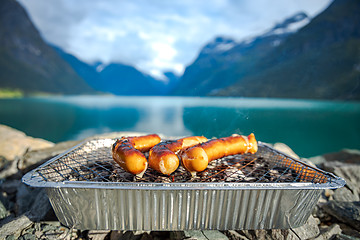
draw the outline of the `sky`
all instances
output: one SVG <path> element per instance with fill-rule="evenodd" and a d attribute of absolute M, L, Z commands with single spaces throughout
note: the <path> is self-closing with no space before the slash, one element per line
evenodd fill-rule
<path fill-rule="evenodd" d="M 263 33 L 272 28 L 273 25 L 298 12 L 303 11 L 311 17 L 315 16 L 325 9 L 331 2 L 331 0 L 177 0 L 170 1 L 164 0 L 106 0 L 52 0 L 17 0 L 24 6 L 38 30 L 46 41 L 60 47 L 65 51 L 90 64 L 99 61 L 107 64 L 111 62 L 121 63 L 133 66 L 139 70 L 160 79 L 164 78 L 162 73 L 166 71 L 172 71 L 179 75 L 183 73 L 184 69 L 194 61 L 203 46 L 218 36 L 230 37 L 238 41 Z"/>

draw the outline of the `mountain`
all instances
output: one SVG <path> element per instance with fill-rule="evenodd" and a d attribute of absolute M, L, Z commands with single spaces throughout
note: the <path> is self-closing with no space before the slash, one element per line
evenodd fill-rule
<path fill-rule="evenodd" d="M 303 13 L 297 14 L 276 25 L 265 34 L 239 42 L 225 38 L 218 38 L 205 46 L 194 63 L 187 67 L 179 85 L 174 92 L 175 95 L 196 95 L 256 97 L 299 98 L 341 100 L 360 100 L 360 1 L 348 0 L 335 0 L 321 13 L 311 20 Z"/>
<path fill-rule="evenodd" d="M 360 1 L 346 0 L 335 0 L 327 9 L 317 16 L 307 25 L 296 33 L 288 37 L 283 43 L 260 59 L 254 66 L 250 73 L 241 77 L 237 76 L 237 82 L 230 86 L 218 92 L 217 95 L 229 96 L 262 97 L 306 98 L 319 99 L 339 99 L 360 100 Z M 242 68 L 241 63 L 237 67 Z"/>
<path fill-rule="evenodd" d="M 149 75 L 143 73 L 135 68 L 135 67 L 119 63 L 111 63 L 106 65 L 100 62 L 96 62 L 92 64 L 89 64 L 80 60 L 71 54 L 67 53 L 57 46 L 52 46 L 63 59 L 69 63 L 79 76 L 80 76 L 93 88 L 98 91 L 111 93 L 118 95 L 166 95 L 176 84 L 178 80 L 177 76 L 170 71 L 163 74 L 168 78 L 168 82 L 161 81 L 154 78 Z"/>
<path fill-rule="evenodd" d="M 99 74 L 96 69 L 101 63 L 95 63 L 94 67 L 80 60 L 76 57 L 68 53 L 67 53 L 57 46 L 51 45 L 53 48 L 58 54 L 60 56 L 69 64 L 80 77 L 86 81 L 88 85 L 89 85 L 94 89 L 98 91 L 102 91 L 101 84 L 101 79 Z"/>
<path fill-rule="evenodd" d="M 99 74 L 102 81 L 102 86 L 104 90 L 107 90 L 117 95 L 162 95 L 163 82 L 156 80 L 150 76 L 142 73 L 135 68 L 131 66 L 118 63 L 111 63 L 103 68 Z"/>
<path fill-rule="evenodd" d="M 189 66 L 185 70 L 184 74 L 180 80 L 181 84 L 174 90 L 173 94 L 178 95 L 207 95 L 210 93 L 216 93 L 218 90 L 233 84 L 239 79 L 249 74 L 249 72 L 259 60 L 270 52 L 274 48 L 280 45 L 287 37 L 295 32 L 301 27 L 310 21 L 309 17 L 303 12 L 294 15 L 275 25 L 273 28 L 261 35 L 238 42 L 230 38 L 222 37 L 218 37 L 203 47 L 197 59 Z"/>
<path fill-rule="evenodd" d="M 96 62 L 92 64 L 89 64 L 80 60 L 74 56 L 64 51 L 59 47 L 53 46 L 57 52 L 64 60 L 68 62 L 77 73 L 80 76 L 93 88 L 98 91 L 111 93 L 117 95 L 163 95 L 167 93 L 169 88 L 173 85 L 175 80 L 171 73 L 167 73 L 171 84 L 167 84 L 150 76 L 143 73 L 135 68 L 135 67 L 119 63 L 111 63 L 107 65 L 100 62 Z"/>
<path fill-rule="evenodd" d="M 72 67 L 57 54 L 52 47 L 45 43 L 38 31 L 32 23 L 26 11 L 14 0 L 1 0 L 0 6 L 0 88 L 19 89 L 27 93 L 41 92 L 50 93 L 73 94 L 94 93 L 93 89 L 72 69 Z"/>
<path fill-rule="evenodd" d="M 167 79 L 166 87 L 165 91 L 164 91 L 166 95 L 173 91 L 178 85 L 180 81 L 181 76 L 178 75 L 171 71 L 168 71 L 163 73 L 164 75 Z"/>

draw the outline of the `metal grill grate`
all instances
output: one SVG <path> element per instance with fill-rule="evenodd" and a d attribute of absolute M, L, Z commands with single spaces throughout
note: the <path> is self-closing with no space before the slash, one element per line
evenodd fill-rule
<path fill-rule="evenodd" d="M 247 182 L 266 183 L 299 182 L 324 183 L 331 181 L 332 177 L 324 173 L 301 162 L 291 158 L 263 144 L 259 144 L 259 151 L 255 154 L 244 154 L 231 156 L 216 160 L 211 162 L 206 170 L 193 177 L 181 165 L 174 173 L 169 176 L 163 175 L 149 168 L 142 178 L 137 178 L 126 172 L 112 159 L 111 152 L 111 146 L 115 140 L 109 139 L 104 139 L 90 141 L 58 157 L 51 162 L 35 170 L 45 182 L 81 181 L 102 182 L 162 182 L 166 183 L 177 182 Z"/>

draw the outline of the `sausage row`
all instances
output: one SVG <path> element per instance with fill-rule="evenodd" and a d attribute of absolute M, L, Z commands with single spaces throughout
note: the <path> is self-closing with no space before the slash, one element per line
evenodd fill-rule
<path fill-rule="evenodd" d="M 231 155 L 247 153 L 255 153 L 258 147 L 254 134 L 248 136 L 236 135 L 228 137 L 208 140 L 206 137 L 200 136 L 185 137 L 177 140 L 161 142 L 161 138 L 156 134 L 146 135 L 147 136 L 129 137 L 119 139 L 113 144 L 112 151 L 113 159 L 124 169 L 132 174 L 142 176 L 148 166 L 162 174 L 169 175 L 177 169 L 180 163 L 192 174 L 205 170 L 210 161 Z M 143 153 L 149 151 L 148 161 Z"/>

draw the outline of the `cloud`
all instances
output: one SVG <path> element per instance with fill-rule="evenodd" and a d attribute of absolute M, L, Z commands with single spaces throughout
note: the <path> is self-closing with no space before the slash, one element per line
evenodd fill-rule
<path fill-rule="evenodd" d="M 186 66 L 194 60 L 203 45 L 219 35 L 241 39 L 264 32 L 274 24 L 300 11 L 306 11 L 311 17 L 317 14 L 329 4 L 331 0 L 276 0 L 272 1 L 264 0 L 244 0 L 240 1 L 232 0 L 178 0 L 170 1 L 154 0 L 150 1 L 138 0 L 110 1 L 90 0 L 59 0 L 55 1 L 41 0 L 18 0 L 26 8 L 35 24 L 47 41 L 59 46 L 68 52 L 87 62 L 101 61 L 106 62 L 119 62 L 135 66 L 142 71 L 159 77 L 163 71 L 173 70 L 181 74 Z"/>

